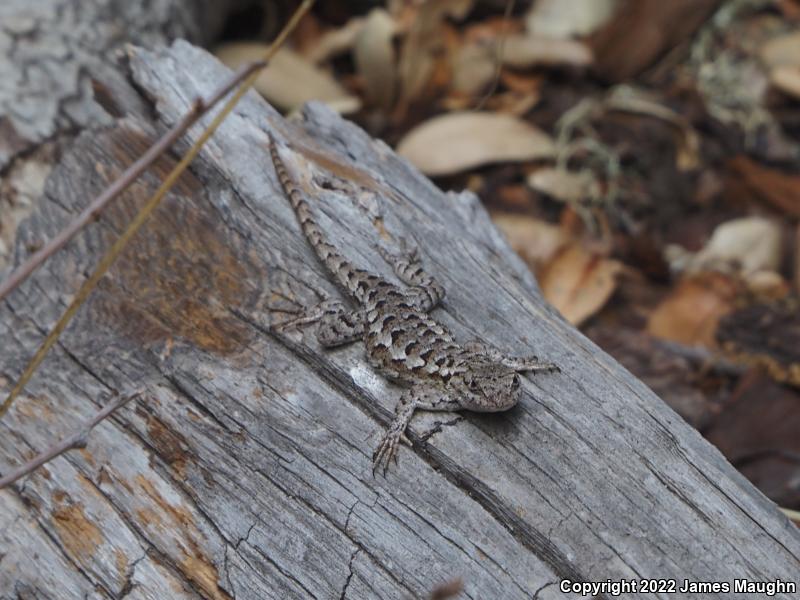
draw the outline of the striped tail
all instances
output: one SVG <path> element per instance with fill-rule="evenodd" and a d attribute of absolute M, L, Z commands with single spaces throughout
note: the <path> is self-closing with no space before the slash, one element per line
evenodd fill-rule
<path fill-rule="evenodd" d="M 362 274 L 366 274 L 363 270 L 355 268 L 353 264 L 341 254 L 328 240 L 314 218 L 308 203 L 295 182 L 292 178 L 279 154 L 276 142 L 270 133 L 270 153 L 279 181 L 290 201 L 303 232 L 312 247 L 319 258 L 346 291 L 361 300 L 359 290 L 354 279 L 358 279 Z"/>

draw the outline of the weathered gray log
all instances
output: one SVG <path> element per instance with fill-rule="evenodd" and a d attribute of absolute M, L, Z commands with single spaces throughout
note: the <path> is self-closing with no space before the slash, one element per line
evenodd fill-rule
<path fill-rule="evenodd" d="M 120 52 L 127 42 L 150 47 L 165 44 L 178 37 L 199 43 L 209 42 L 216 35 L 233 0 L 154 0 L 146 3 L 118 0 L 1 0 L 0 5 L 0 176 L 4 180 L 0 200 L 0 270 L 4 267 L 17 222 L 32 210 L 56 155 L 84 128 L 111 124 L 116 113 L 144 109 L 137 97 L 117 95 L 138 103 L 134 106 L 113 106 L 107 102 L 108 96 L 128 84 L 118 65 Z"/>
<path fill-rule="evenodd" d="M 579 597 L 559 592 L 559 580 L 594 581 L 646 578 L 730 582 L 736 579 L 796 581 L 800 570 L 800 534 L 782 514 L 654 394 L 546 306 L 532 277 L 491 224 L 479 202 L 470 194 L 444 194 L 382 143 L 317 104 L 308 107 L 298 122 L 288 123 L 251 92 L 218 131 L 173 194 L 127 250 L 0 426 L 0 472 L 43 448 L 96 410 L 109 390 L 149 389 L 148 396 L 96 427 L 87 449 L 61 457 L 0 496 L 0 598 L 418 598 L 449 578 L 462 577 L 468 599 Z M 519 407 L 496 415 L 419 414 L 411 424 L 412 449 L 401 447 L 399 464 L 384 478 L 371 476 L 370 457 L 400 392 L 368 368 L 359 344 L 328 352 L 319 347 L 312 327 L 301 334 L 275 335 L 268 325 L 336 290 L 306 243 L 278 186 L 267 152 L 267 131 L 292 149 L 293 166 L 315 193 L 314 207 L 322 225 L 359 265 L 391 276 L 373 244 L 407 238 L 418 244 L 426 265 L 448 289 L 446 303 L 433 313 L 463 341 L 480 338 L 512 354 L 535 353 L 561 365 L 562 374 L 527 378 Z M 112 241 L 157 181 L 151 176 L 0 306 L 0 385 L 7 389 L 108 243 Z M 157 133 L 144 114 L 120 120 L 101 134 L 82 135 L 49 179 L 42 207 L 19 231 L 16 262 L 74 214 Z M 208 93 L 226 72 L 212 57 L 184 42 L 166 51 L 133 51 L 129 68 L 137 90 L 151 101 L 161 129 L 173 123 L 197 95 Z"/>

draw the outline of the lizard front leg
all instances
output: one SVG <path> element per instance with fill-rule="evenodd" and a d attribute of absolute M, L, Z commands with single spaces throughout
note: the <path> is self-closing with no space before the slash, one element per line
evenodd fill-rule
<path fill-rule="evenodd" d="M 395 409 L 395 414 L 393 420 L 372 457 L 373 465 L 373 475 L 383 462 L 383 474 L 385 475 L 390 462 L 394 459 L 397 463 L 397 453 L 399 442 L 405 440 L 405 431 L 412 417 L 415 410 L 420 409 L 435 411 L 453 411 L 461 409 L 459 402 L 450 398 L 442 391 L 433 390 L 425 385 L 416 385 L 404 391 Z"/>
<path fill-rule="evenodd" d="M 560 372 L 560 368 L 553 363 L 540 361 L 537 356 L 523 357 L 510 357 L 505 355 L 495 347 L 480 341 L 472 341 L 467 343 L 463 347 L 468 351 L 485 356 L 491 360 L 500 364 L 517 372 Z"/>

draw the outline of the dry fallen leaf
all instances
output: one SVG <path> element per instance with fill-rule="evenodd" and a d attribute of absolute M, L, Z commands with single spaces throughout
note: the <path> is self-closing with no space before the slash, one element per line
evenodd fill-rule
<path fill-rule="evenodd" d="M 589 34 L 603 25 L 613 16 L 617 6 L 617 0 L 539 0 L 534 2 L 526 17 L 526 27 L 531 34 L 552 37 L 564 38 Z"/>
<path fill-rule="evenodd" d="M 501 56 L 503 64 L 516 68 L 528 68 L 536 66 L 555 67 L 562 66 L 585 67 L 590 65 L 593 57 L 590 48 L 581 42 L 567 39 L 559 39 L 521 35 L 508 36 L 505 41 Z"/>
<path fill-rule="evenodd" d="M 432 76 L 436 65 L 436 55 L 443 45 L 442 38 L 443 21 L 449 16 L 456 20 L 463 19 L 473 6 L 475 0 L 429 0 L 421 4 L 402 45 L 398 67 L 400 82 L 400 94 L 401 104 L 407 104 L 417 99 Z"/>
<path fill-rule="evenodd" d="M 387 110 L 391 108 L 395 97 L 397 77 L 395 56 L 392 40 L 396 27 L 393 19 L 384 9 L 376 8 L 370 12 L 363 27 L 355 40 L 354 57 L 358 72 L 363 80 L 367 97 L 371 104 Z"/>
<path fill-rule="evenodd" d="M 455 54 L 452 59 L 453 78 L 452 87 L 457 92 L 468 95 L 476 94 L 486 88 L 493 79 L 496 68 L 492 49 L 482 44 L 468 44 L 461 47 Z"/>
<path fill-rule="evenodd" d="M 539 102 L 540 98 L 539 93 L 521 93 L 510 91 L 509 92 L 497 93 L 493 95 L 487 100 L 485 105 L 488 110 L 511 115 L 521 117 L 528 113 Z"/>
<path fill-rule="evenodd" d="M 398 144 L 397 152 L 409 160 L 427 175 L 436 176 L 452 174 L 484 164 L 511 161 L 526 161 L 551 158 L 555 155 L 554 142 L 550 136 L 525 121 L 509 115 L 465 111 L 438 116 L 423 123 L 411 130 Z"/>
<path fill-rule="evenodd" d="M 617 287 L 617 275 L 623 267 L 619 262 L 590 252 L 584 249 L 577 241 L 562 249 L 548 265 L 543 269 L 539 279 L 544 296 L 569 322 L 577 326 L 593 315 L 603 307 Z"/>
<path fill-rule="evenodd" d="M 302 56 L 287 48 L 281 48 L 257 78 L 255 88 L 269 101 L 281 109 L 287 111 L 294 109 L 311 100 L 320 100 L 339 112 L 346 113 L 357 111 L 360 107 L 360 99 L 351 95 L 329 75 L 316 67 Z M 234 42 L 217 47 L 214 53 L 218 59 L 232 69 L 248 62 L 261 59 L 269 45 L 253 42 Z"/>
<path fill-rule="evenodd" d="M 729 186 L 732 191 L 762 200 L 794 217 L 800 217 L 800 176 L 785 173 L 781 171 L 763 166 L 744 155 L 740 155 L 730 160 L 728 164 L 731 172 L 735 176 Z M 745 188 L 740 191 L 735 188 Z"/>
<path fill-rule="evenodd" d="M 599 197 L 600 193 L 599 184 L 589 171 L 573 172 L 558 168 L 545 167 L 537 170 L 530 174 L 527 179 L 528 185 L 537 191 L 545 193 L 557 199 L 568 203 L 579 202 L 583 200 Z"/>
<path fill-rule="evenodd" d="M 693 346 L 697 345 L 712 348 L 716 347 L 715 335 L 718 323 L 721 317 L 731 312 L 739 288 L 733 280 L 720 273 L 703 273 L 683 279 L 664 301 L 659 304 L 650 316 L 647 327 L 647 332 L 656 337 Z"/>
<path fill-rule="evenodd" d="M 789 296 L 790 292 L 790 288 L 789 283 L 785 280 L 781 274 L 774 271 L 757 271 L 745 277 L 745 282 L 750 293 L 755 297 L 765 301 L 783 299 Z"/>
<path fill-rule="evenodd" d="M 747 365 L 764 367 L 773 379 L 800 387 L 800 316 L 800 307 L 796 298 L 789 297 L 784 300 L 775 301 L 771 300 L 746 305 L 732 312 L 721 320 L 716 338 L 727 356 L 736 362 Z"/>
<path fill-rule="evenodd" d="M 794 65 L 790 66 L 783 66 L 774 68 L 770 73 L 770 82 L 772 86 L 784 93 L 796 99 L 800 99 L 800 66 Z"/>
<path fill-rule="evenodd" d="M 768 69 L 770 82 L 773 87 L 795 98 L 800 98 L 800 32 L 795 32 L 775 37 L 763 44 L 759 51 L 761 59 Z"/>
<path fill-rule="evenodd" d="M 796 435 L 800 427 L 800 393 L 796 390 L 774 383 L 760 371 L 754 371 L 740 379 L 723 406 L 723 410 L 704 432 L 704 436 L 713 443 L 736 468 L 774 502 L 784 506 L 800 507 L 800 486 L 796 485 L 800 478 L 800 461 L 793 457 L 800 456 L 800 436 Z"/>
<path fill-rule="evenodd" d="M 747 276 L 760 271 L 775 271 L 779 269 L 782 255 L 782 235 L 780 226 L 771 220 L 761 217 L 747 217 L 728 221 L 717 226 L 703 248 L 695 254 L 674 245 L 668 246 L 665 253 L 673 272 L 687 271 L 692 272 L 716 270 L 729 273 L 734 272 Z"/>
<path fill-rule="evenodd" d="M 357 37 L 364 25 L 365 19 L 362 17 L 353 17 L 345 25 L 337 29 L 322 34 L 304 55 L 311 62 L 317 64 L 325 62 L 331 58 L 347 52 L 354 46 Z"/>
<path fill-rule="evenodd" d="M 495 224 L 503 233 L 514 251 L 522 257 L 531 269 L 537 272 L 545 265 L 550 262 L 557 251 L 568 241 L 568 237 L 560 227 L 539 219 L 526 215 L 507 213 L 492 213 L 492 219 Z"/>
<path fill-rule="evenodd" d="M 737 266 L 742 273 L 749 274 L 762 270 L 776 271 L 780 268 L 782 243 L 781 227 L 775 222 L 762 217 L 746 217 L 725 222 L 716 227 L 705 247 L 696 255 L 699 264 L 713 264 L 726 263 Z"/>
<path fill-rule="evenodd" d="M 759 52 L 761 59 L 767 67 L 771 69 L 782 66 L 800 66 L 800 32 L 796 31 L 795 32 L 775 37 L 771 39 L 762 45 Z"/>

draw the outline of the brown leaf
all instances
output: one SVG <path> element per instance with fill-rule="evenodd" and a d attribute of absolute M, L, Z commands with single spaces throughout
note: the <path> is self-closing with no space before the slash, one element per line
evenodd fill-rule
<path fill-rule="evenodd" d="M 540 90 L 544 81 L 544 77 L 540 74 L 536 74 L 515 72 L 504 69 L 501 73 L 501 80 L 504 86 L 510 90 L 517 93 L 531 95 L 537 98 L 540 96 Z"/>
<path fill-rule="evenodd" d="M 770 82 L 772 86 L 784 93 L 796 99 L 800 99 L 800 66 L 796 65 L 790 66 L 783 66 L 773 69 L 770 73 Z"/>
<path fill-rule="evenodd" d="M 562 249 L 548 265 L 544 268 L 540 278 L 540 284 L 545 297 L 568 321 L 577 326 L 593 315 L 602 308 L 614 292 L 617 282 L 616 277 L 622 267 L 620 263 L 585 250 L 579 243 L 575 242 Z"/>
<path fill-rule="evenodd" d="M 449 16 L 461 20 L 472 8 L 475 0 L 428 0 L 420 6 L 402 46 L 398 68 L 400 79 L 400 96 L 403 104 L 407 104 L 418 98 L 433 74 L 436 63 L 436 55 L 442 46 L 442 31 L 445 18 Z"/>
<path fill-rule="evenodd" d="M 539 0 L 534 2 L 526 17 L 526 27 L 531 34 L 559 38 L 565 38 L 575 35 L 584 35 L 590 33 L 607 22 L 612 16 L 617 7 L 617 0 Z"/>
<path fill-rule="evenodd" d="M 452 88 L 457 92 L 468 95 L 473 95 L 485 89 L 492 80 L 496 71 L 495 60 L 491 48 L 481 44 L 466 44 L 459 49 L 452 58 L 453 79 Z"/>
<path fill-rule="evenodd" d="M 737 310 L 721 320 L 717 338 L 725 351 L 733 360 L 745 364 L 765 367 L 770 376 L 778 381 L 800 386 L 800 307 L 796 299 L 780 302 L 769 302 L 751 305 Z"/>
<path fill-rule="evenodd" d="M 718 225 L 702 249 L 693 255 L 687 251 L 683 256 L 675 252 L 676 248 L 668 248 L 668 254 L 678 257 L 685 263 L 681 266 L 675 263 L 670 264 L 674 271 L 683 270 L 691 272 L 715 270 L 726 272 L 735 272 L 747 275 L 765 271 L 778 271 L 782 256 L 782 230 L 779 224 L 771 220 L 757 216 L 729 220 Z"/>
<path fill-rule="evenodd" d="M 795 31 L 790 33 L 774 37 L 762 45 L 759 51 L 760 58 L 768 68 L 772 69 L 776 67 L 787 66 L 800 66 L 800 32 Z"/>
<path fill-rule="evenodd" d="M 552 260 L 557 251 L 569 240 L 560 227 L 539 219 L 526 215 L 492 212 L 492 220 L 505 235 L 514 251 L 521 256 L 532 269 L 536 272 Z"/>
<path fill-rule="evenodd" d="M 487 101 L 485 105 L 487 109 L 498 112 L 518 117 L 522 117 L 531 111 L 531 109 L 538 104 L 540 97 L 538 93 L 522 93 L 511 91 L 507 92 L 493 94 Z M 503 77 L 503 82 L 507 81 L 507 77 Z"/>
<path fill-rule="evenodd" d="M 398 144 L 397 152 L 408 159 L 427 175 L 438 176 L 452 174 L 488 163 L 515 161 L 519 162 L 553 157 L 555 152 L 554 144 L 550 136 L 524 121 L 510 115 L 465 111 L 438 116 L 425 122 L 411 130 Z"/>
<path fill-rule="evenodd" d="M 534 189 L 549 195 L 564 202 L 578 202 L 599 197 L 600 193 L 599 185 L 590 171 L 574 172 L 559 168 L 551 168 L 545 167 L 530 174 L 527 179 L 527 183 Z"/>
<path fill-rule="evenodd" d="M 384 9 L 376 8 L 370 12 L 363 27 L 355 39 L 354 58 L 358 72 L 362 77 L 367 97 L 372 104 L 388 111 L 392 106 L 395 96 L 397 77 L 394 48 L 392 44 L 392 40 L 396 27 L 392 17 Z"/>
<path fill-rule="evenodd" d="M 683 41 L 691 37 L 717 7 L 721 0 L 634 0 L 624 2 L 609 23 L 593 35 L 592 44 L 595 57 L 595 71 L 605 79 L 611 81 L 621 81 L 633 78 L 651 65 L 665 52 L 677 46 Z"/>
<path fill-rule="evenodd" d="M 590 65 L 593 59 L 591 50 L 584 43 L 573 40 L 563 40 L 521 35 L 515 35 L 507 38 L 503 44 L 501 57 L 503 64 L 515 68 L 529 68 L 537 66 L 550 67 L 570 66 L 575 67 L 585 67 Z"/>
<path fill-rule="evenodd" d="M 297 108 L 309 100 L 320 100 L 342 113 L 354 112 L 360 108 L 360 99 L 351 95 L 329 75 L 316 67 L 302 56 L 287 48 L 280 48 L 269 64 L 258 76 L 255 87 L 265 98 L 281 109 L 287 111 Z M 218 59 L 229 67 L 234 69 L 248 62 L 261 59 L 269 45 L 253 42 L 233 42 L 217 47 L 214 52 Z"/>
<path fill-rule="evenodd" d="M 764 201 L 786 213 L 794 217 L 800 217 L 800 176 L 785 174 L 779 171 L 762 166 L 743 155 L 729 161 L 728 166 L 730 170 L 753 196 L 760 200 Z"/>
<path fill-rule="evenodd" d="M 365 19 L 362 17 L 353 17 L 345 25 L 334 30 L 329 31 L 316 38 L 315 43 L 303 53 L 306 58 L 313 63 L 318 64 L 323 63 L 332 58 L 350 51 L 353 47 L 357 37 L 364 25 Z"/>
<path fill-rule="evenodd" d="M 754 372 L 742 380 L 722 413 L 705 433 L 706 437 L 753 483 L 774 501 L 786 506 L 796 507 L 800 505 L 800 487 L 791 483 L 800 480 L 800 394 L 796 391 L 776 384 L 760 373 Z"/>
<path fill-rule="evenodd" d="M 663 339 L 679 342 L 690 346 L 699 345 L 708 348 L 716 348 L 715 335 L 720 318 L 731 312 L 739 288 L 735 281 L 719 273 L 704 273 L 684 278 L 672 292 L 651 314 L 646 328 L 650 334 Z"/>

